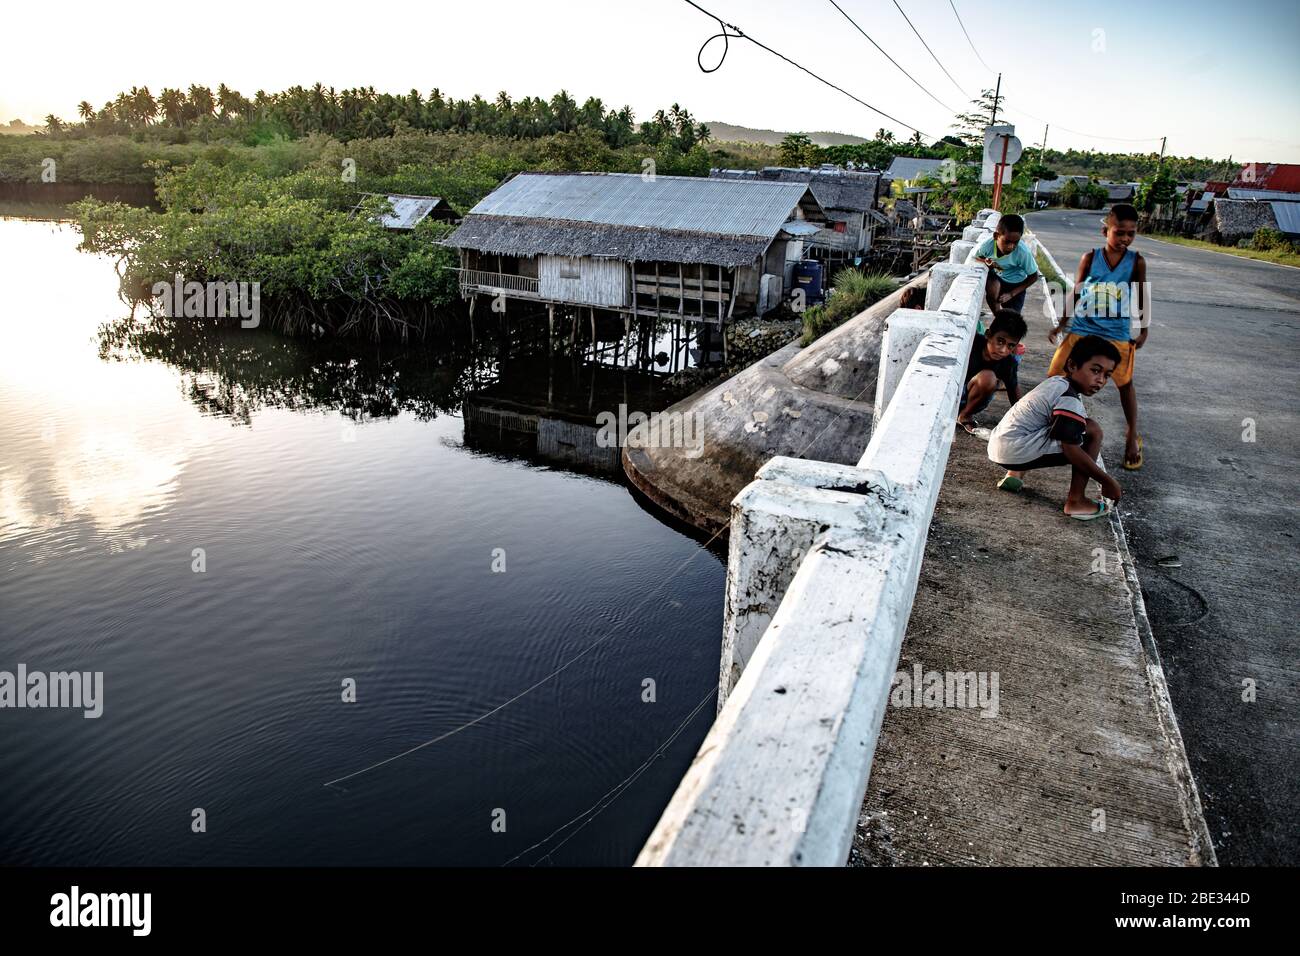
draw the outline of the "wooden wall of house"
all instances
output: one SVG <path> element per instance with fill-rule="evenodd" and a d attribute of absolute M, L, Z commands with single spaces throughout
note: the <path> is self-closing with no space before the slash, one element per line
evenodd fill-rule
<path fill-rule="evenodd" d="M 812 237 L 812 244 L 848 254 L 857 254 L 870 248 L 870 233 L 864 228 L 865 214 L 859 211 L 854 212 L 848 211 L 834 210 L 827 213 L 832 222 L 843 222 L 846 226 L 842 233 L 829 228 L 821 230 Z"/>
<path fill-rule="evenodd" d="M 736 268 L 735 272 L 736 292 L 736 313 L 745 314 L 752 312 L 757 304 L 759 292 L 759 282 L 761 273 L 758 262 Z"/>
<path fill-rule="evenodd" d="M 628 264 L 618 259 L 542 255 L 537 258 L 538 278 L 538 292 L 542 297 L 559 301 L 612 308 L 627 308 L 630 304 L 630 273 Z"/>

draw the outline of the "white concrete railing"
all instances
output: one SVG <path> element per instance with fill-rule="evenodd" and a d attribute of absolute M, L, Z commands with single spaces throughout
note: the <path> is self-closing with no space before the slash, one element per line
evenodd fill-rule
<path fill-rule="evenodd" d="M 637 861 L 637 865 L 841 865 L 847 860 L 915 591 L 928 530 L 953 436 L 958 398 L 984 292 L 986 266 L 967 263 L 974 241 L 955 242 L 948 263 L 932 270 L 925 311 L 897 311 L 890 317 L 884 334 L 876 397 L 878 420 L 857 466 L 773 457 L 733 502 L 718 717 Z M 976 221 L 986 226 L 988 209 Z"/>

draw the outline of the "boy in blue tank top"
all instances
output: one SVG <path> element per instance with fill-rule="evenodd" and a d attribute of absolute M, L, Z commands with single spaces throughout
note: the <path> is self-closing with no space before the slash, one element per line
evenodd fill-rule
<path fill-rule="evenodd" d="M 1133 379 L 1135 355 L 1147 340 L 1149 324 L 1146 320 L 1149 301 L 1146 291 L 1146 263 L 1141 255 L 1129 248 L 1136 237 L 1138 214 L 1131 204 L 1115 204 L 1103 224 L 1104 245 L 1081 256 L 1073 289 L 1066 292 L 1063 318 L 1049 334 L 1049 341 L 1055 343 L 1057 336 L 1068 328 L 1053 357 L 1048 375 L 1062 375 L 1072 348 L 1083 337 L 1094 335 L 1110 341 L 1120 353 L 1121 360 L 1112 377 L 1119 391 L 1127 426 L 1123 468 L 1137 471 L 1143 464 L 1143 441 L 1138 429 L 1137 399 Z"/>

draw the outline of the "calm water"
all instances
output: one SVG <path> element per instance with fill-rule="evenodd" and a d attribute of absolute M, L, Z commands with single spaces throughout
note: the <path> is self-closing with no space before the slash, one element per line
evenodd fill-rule
<path fill-rule="evenodd" d="M 0 670 L 104 671 L 104 714 L 96 721 L 71 710 L 0 710 L 0 862 L 52 864 L 504 864 L 625 864 L 634 858 L 705 734 L 714 710 L 724 570 L 716 556 L 645 509 L 601 463 L 562 465 L 539 454 L 536 441 L 493 426 L 540 396 L 563 411 L 610 407 L 616 392 L 642 404 L 668 401 L 641 377 L 530 358 L 496 363 L 480 336 L 478 355 L 309 344 L 248 331 L 150 331 L 124 322 L 111 262 L 76 252 L 77 232 L 49 222 L 0 221 Z M 435 740 L 422 748 L 329 787 L 330 782 Z M 207 833 L 190 832 L 193 809 L 206 811 Z M 356 680 L 357 703 L 341 702 L 343 679 Z M 504 549 L 506 572 L 493 573 L 494 549 Z M 478 407 L 468 441 L 463 407 Z M 194 549 L 203 549 L 207 571 L 194 572 Z M 644 680 L 654 682 L 655 702 L 643 702 Z"/>

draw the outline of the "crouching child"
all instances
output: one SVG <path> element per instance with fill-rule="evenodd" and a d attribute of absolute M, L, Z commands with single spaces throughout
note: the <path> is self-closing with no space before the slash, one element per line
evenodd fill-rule
<path fill-rule="evenodd" d="M 969 433 L 982 437 L 988 435 L 978 431 L 980 425 L 975 416 L 989 406 L 1000 383 L 1006 388 L 1009 404 L 1014 405 L 1020 398 L 1016 349 L 1027 332 L 1026 322 L 1019 313 L 1008 310 L 998 310 L 986 333 L 975 335 L 965 374 L 966 381 L 960 398 L 958 424 Z"/>
<path fill-rule="evenodd" d="M 1039 279 L 1040 275 L 1034 255 L 1023 240 L 1025 224 L 1021 215 L 1008 214 L 1000 218 L 992 236 L 975 248 L 975 259 L 990 267 L 986 283 L 986 300 L 991 312 L 995 314 L 1000 308 L 1023 312 L 1027 290 Z"/>
<path fill-rule="evenodd" d="M 1070 466 L 1071 474 L 1070 489 L 1062 511 L 1077 520 L 1090 520 L 1107 514 L 1123 494 L 1119 485 L 1097 462 L 1103 438 L 1100 426 L 1087 416 L 1081 396 L 1095 394 L 1103 388 L 1120 362 L 1119 352 L 1111 342 L 1089 334 L 1078 341 L 1069 354 L 1063 375 L 1050 376 L 1016 403 L 995 427 L 989 440 L 988 457 L 1007 472 L 997 486 L 1006 491 L 1021 491 L 1025 472 L 1045 467 Z M 1085 496 L 1089 478 L 1098 481 L 1104 497 L 1100 503 Z"/>

